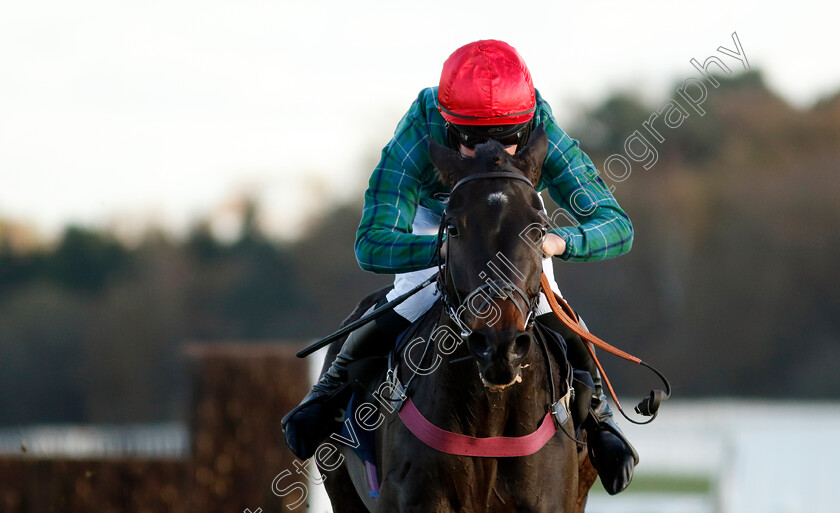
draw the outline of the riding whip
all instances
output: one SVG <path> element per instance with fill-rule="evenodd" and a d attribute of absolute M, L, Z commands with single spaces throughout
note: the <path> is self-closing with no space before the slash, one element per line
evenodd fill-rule
<path fill-rule="evenodd" d="M 411 290 L 390 301 L 374 310 L 367 315 L 347 325 L 330 335 L 319 340 L 295 354 L 299 358 L 304 358 L 316 351 L 330 344 L 344 335 L 355 330 L 364 325 L 374 320 L 386 312 L 393 309 L 400 304 L 413 295 L 437 280 L 439 273 L 436 273 Z"/>

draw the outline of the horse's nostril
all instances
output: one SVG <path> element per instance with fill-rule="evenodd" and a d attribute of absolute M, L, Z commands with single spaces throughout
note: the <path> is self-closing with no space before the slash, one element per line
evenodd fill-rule
<path fill-rule="evenodd" d="M 491 359 L 493 351 L 490 342 L 486 336 L 480 333 L 473 332 L 468 339 L 469 346 L 474 355 L 479 358 L 487 360 Z"/>
<path fill-rule="evenodd" d="M 512 352 L 515 356 L 520 357 L 524 357 L 527 353 L 529 351 L 532 340 L 531 334 L 526 333 L 522 333 L 515 338 L 512 347 Z"/>

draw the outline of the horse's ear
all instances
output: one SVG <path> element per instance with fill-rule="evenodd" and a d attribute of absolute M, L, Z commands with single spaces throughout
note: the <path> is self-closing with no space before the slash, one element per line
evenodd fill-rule
<path fill-rule="evenodd" d="M 463 165 L 463 160 L 460 153 L 445 146 L 439 144 L 430 138 L 429 141 L 429 154 L 431 162 L 438 171 L 442 182 L 448 187 L 452 187 L 459 179 Z"/>
<path fill-rule="evenodd" d="M 532 133 L 526 146 L 515 154 L 514 158 L 517 162 L 519 170 L 522 170 L 535 186 L 539 180 L 543 164 L 547 154 L 548 147 L 546 131 L 543 124 L 540 124 Z"/>

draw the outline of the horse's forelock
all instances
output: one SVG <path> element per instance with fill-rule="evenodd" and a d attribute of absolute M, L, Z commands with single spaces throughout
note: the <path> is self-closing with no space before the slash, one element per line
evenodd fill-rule
<path fill-rule="evenodd" d="M 534 176 L 534 170 L 528 168 L 528 162 L 508 153 L 503 145 L 497 141 L 490 140 L 476 146 L 474 159 L 476 163 L 474 167 L 476 173 L 504 171 L 516 173 L 521 175 L 535 183 Z"/>

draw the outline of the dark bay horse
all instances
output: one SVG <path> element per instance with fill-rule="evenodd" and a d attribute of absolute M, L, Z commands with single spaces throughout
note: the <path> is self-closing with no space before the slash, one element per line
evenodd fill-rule
<path fill-rule="evenodd" d="M 397 374 L 414 406 L 435 428 L 483 440 L 492 437 L 525 437 L 537 431 L 554 403 L 569 395 L 569 366 L 563 355 L 548 345 L 533 324 L 542 271 L 541 238 L 546 234 L 542 205 L 534 188 L 547 152 L 546 134 L 539 126 L 528 145 L 512 157 L 494 140 L 478 146 L 473 159 L 431 142 L 430 155 L 444 182 L 452 191 L 441 228 L 446 240 L 446 259 L 438 285 L 444 299 L 442 313 L 412 335 L 414 340 L 430 341 L 429 345 L 410 343 Z M 588 491 L 596 476 L 581 445 L 576 442 L 572 422 L 552 424 L 546 444 L 531 454 L 520 456 L 473 456 L 444 453 L 428 445 L 411 432 L 398 414 L 380 409 L 383 419 L 377 430 L 377 464 L 381 478 L 378 500 L 362 499 L 350 476 L 354 469 L 350 451 L 341 451 L 352 463 L 324 470 L 325 485 L 336 513 L 391 512 L 582 512 Z M 458 337 L 448 337 L 449 344 L 433 343 L 441 327 Z M 338 349 L 334 344 L 327 358 L 327 365 Z"/>

